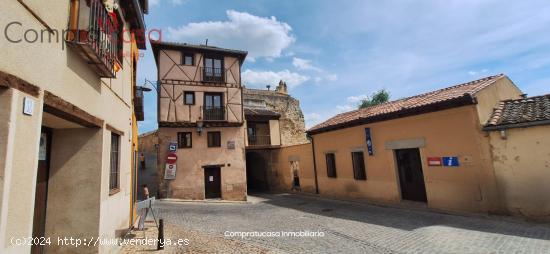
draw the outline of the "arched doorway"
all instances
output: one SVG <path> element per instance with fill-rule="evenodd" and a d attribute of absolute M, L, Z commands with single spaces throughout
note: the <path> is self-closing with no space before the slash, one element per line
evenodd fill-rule
<path fill-rule="evenodd" d="M 248 192 L 265 192 L 269 190 L 269 187 L 267 177 L 267 162 L 266 157 L 263 153 L 254 151 L 255 152 L 247 152 L 246 156 L 247 186 Z"/>

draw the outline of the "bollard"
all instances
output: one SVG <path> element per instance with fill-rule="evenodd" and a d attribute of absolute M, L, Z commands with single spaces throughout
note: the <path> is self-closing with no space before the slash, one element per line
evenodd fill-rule
<path fill-rule="evenodd" d="M 164 230 L 163 219 L 159 219 L 158 236 L 157 246 L 157 250 L 163 250 L 164 248 L 164 242 L 165 244 L 164 237 Z"/>

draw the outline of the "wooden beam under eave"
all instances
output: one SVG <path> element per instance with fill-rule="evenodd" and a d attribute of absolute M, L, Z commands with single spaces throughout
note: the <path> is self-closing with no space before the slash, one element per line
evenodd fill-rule
<path fill-rule="evenodd" d="M 76 106 L 51 93 L 47 91 L 44 91 L 44 111 L 71 122 L 81 125 L 85 127 L 94 128 L 102 128 L 104 123 L 103 120 L 90 114 Z"/>

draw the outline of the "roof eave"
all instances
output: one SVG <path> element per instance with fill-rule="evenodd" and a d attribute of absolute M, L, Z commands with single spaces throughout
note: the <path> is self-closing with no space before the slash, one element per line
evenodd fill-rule
<path fill-rule="evenodd" d="M 550 125 L 550 120 L 539 120 L 541 121 L 537 121 L 518 123 L 509 124 L 491 125 L 483 127 L 482 131 L 495 131 L 508 129 L 517 128 L 522 128 L 529 127 L 546 125 Z"/>
<path fill-rule="evenodd" d="M 313 135 L 331 131 L 353 127 L 372 123 L 379 122 L 417 115 L 439 111 L 463 106 L 477 104 L 476 98 L 469 94 L 462 95 L 463 96 L 448 100 L 432 104 L 427 105 L 398 111 L 379 115 L 371 117 L 363 118 L 358 119 L 342 123 L 313 130 L 305 131 L 309 135 Z"/>

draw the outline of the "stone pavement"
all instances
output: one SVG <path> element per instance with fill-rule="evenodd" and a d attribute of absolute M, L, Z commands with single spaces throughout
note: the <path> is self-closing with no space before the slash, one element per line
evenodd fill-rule
<path fill-rule="evenodd" d="M 156 207 L 161 217 L 168 223 L 206 234 L 212 236 L 241 241 L 273 252 L 290 253 L 471 253 L 550 253 L 550 224 L 524 222 L 503 217 L 471 216 L 459 216 L 420 210 L 411 210 L 385 207 L 290 194 L 266 194 L 252 198 L 250 203 L 157 202 Z M 324 233 L 323 237 L 265 237 L 266 232 L 282 232 L 292 232 L 307 231 Z M 264 236 L 240 237 L 233 232 L 263 232 Z"/>

